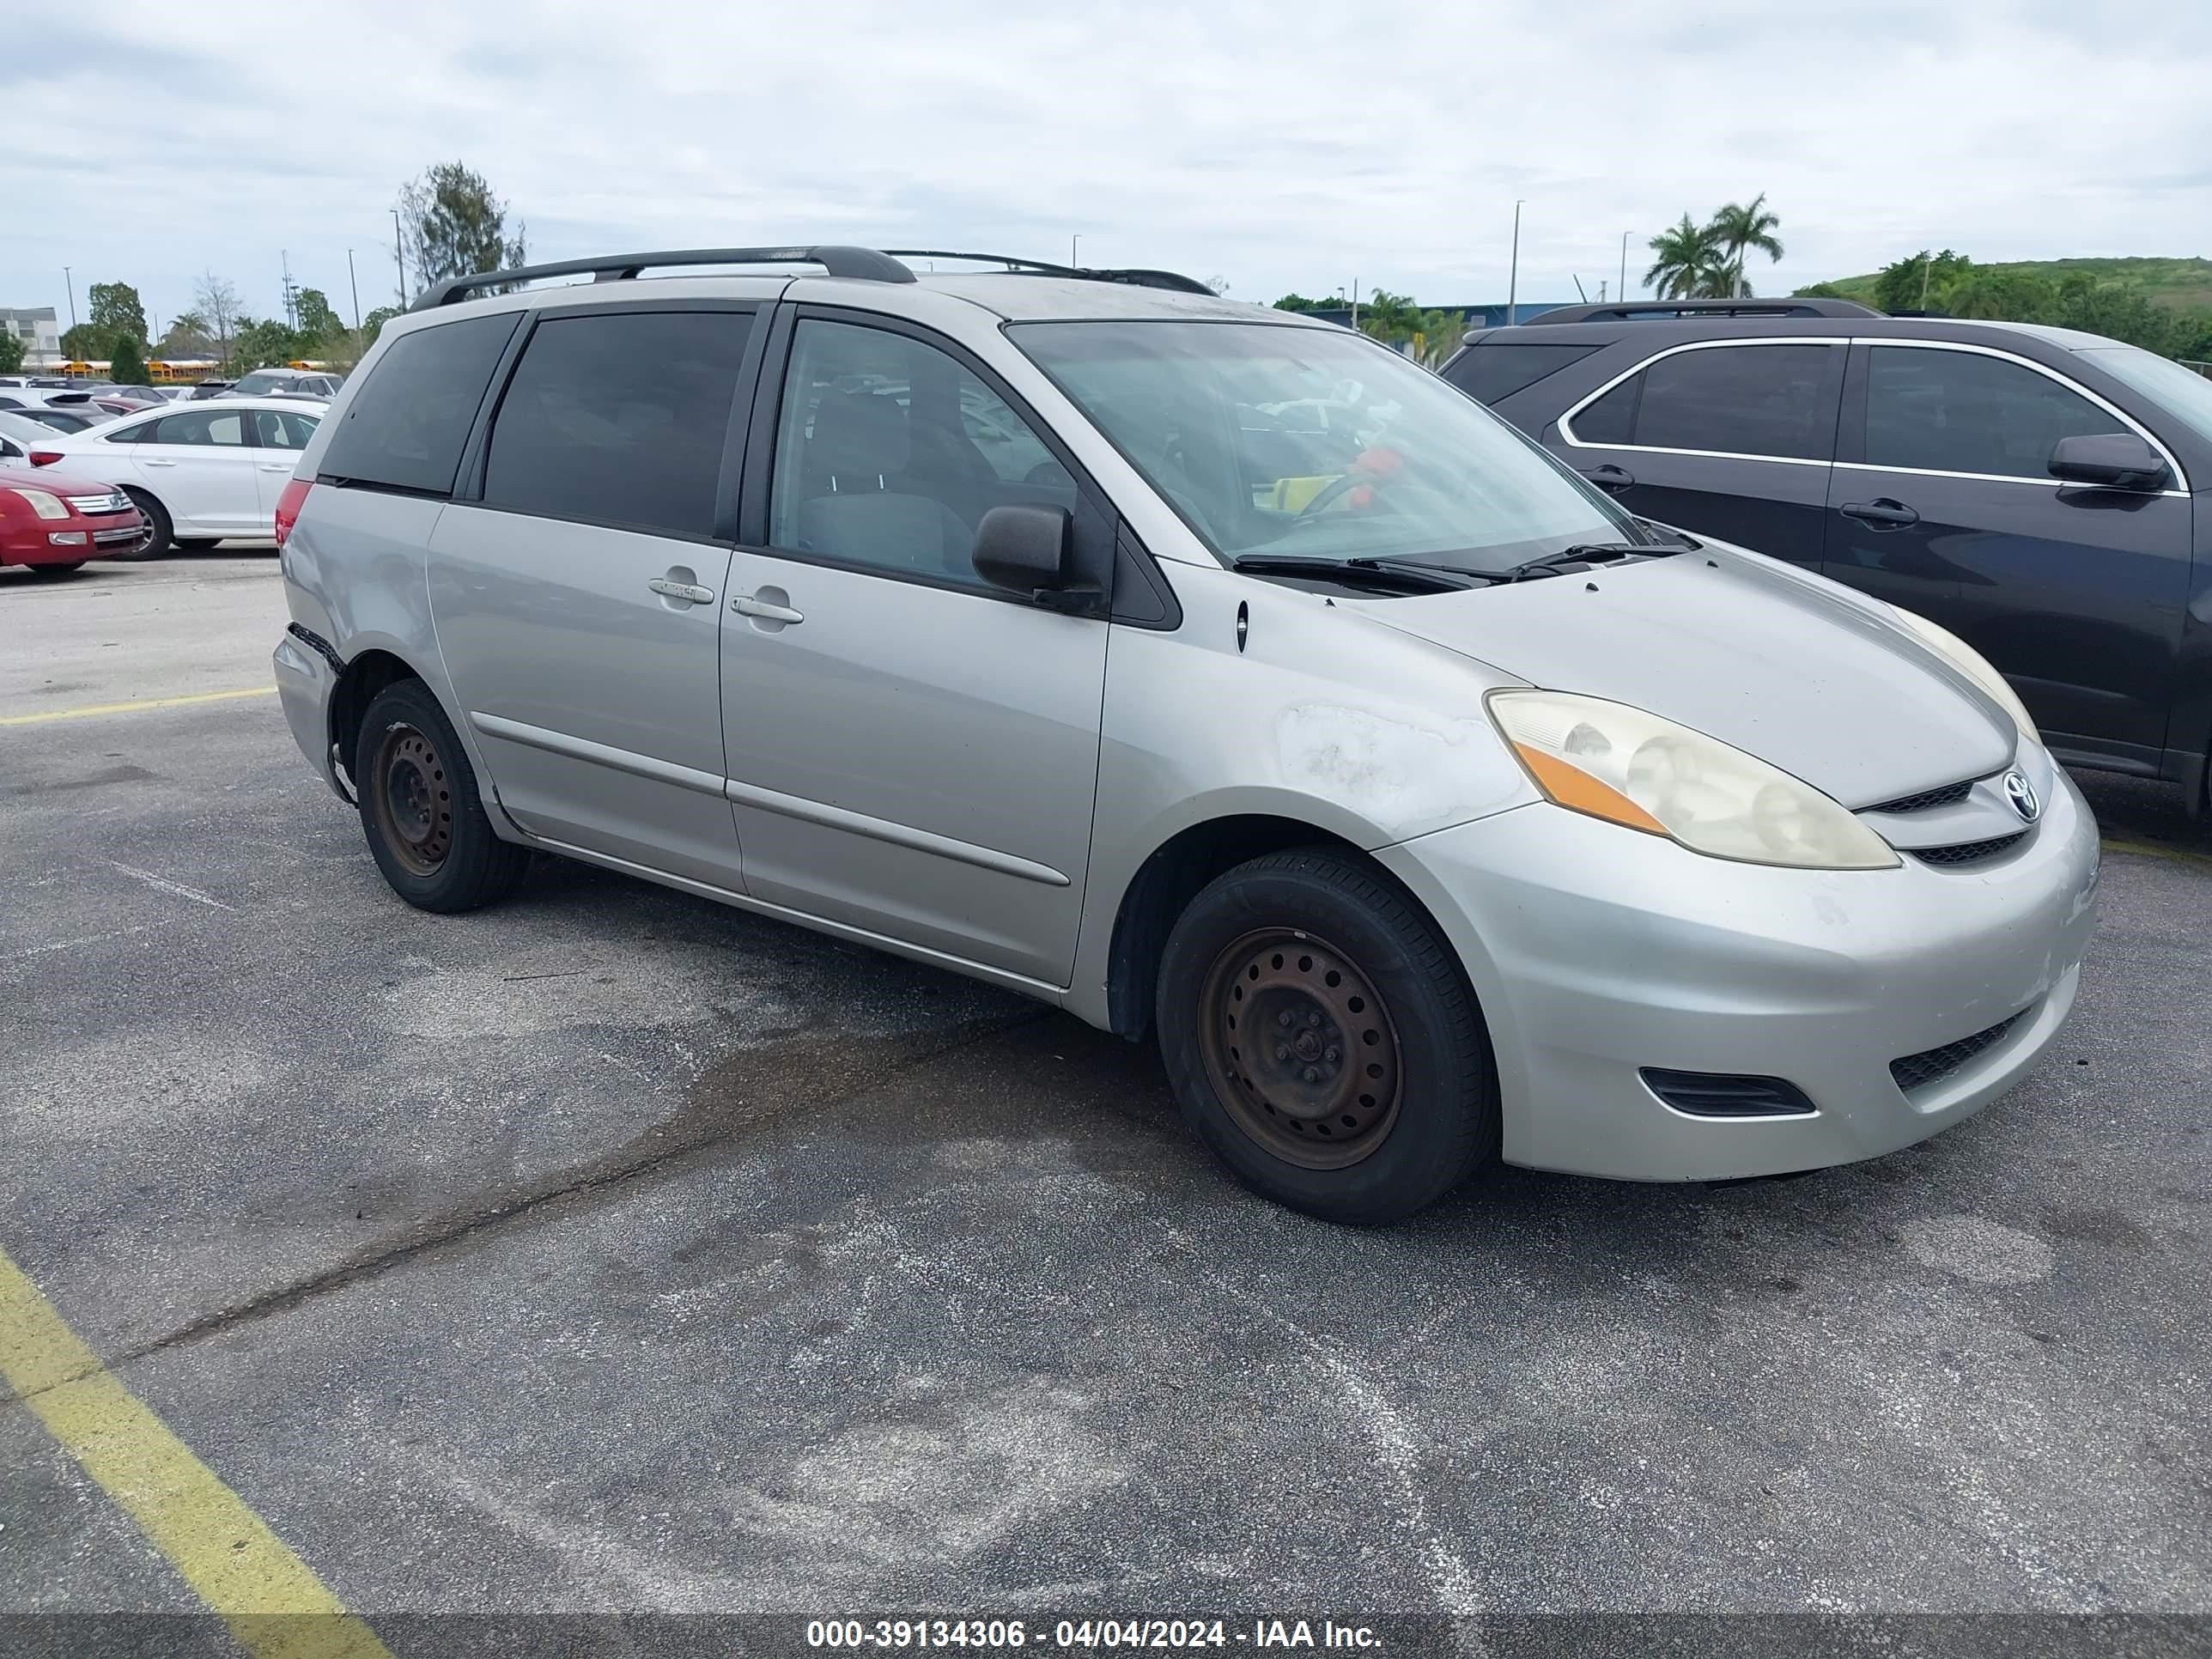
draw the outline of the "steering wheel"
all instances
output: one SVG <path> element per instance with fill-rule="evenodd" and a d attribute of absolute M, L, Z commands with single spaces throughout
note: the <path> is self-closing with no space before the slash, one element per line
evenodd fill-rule
<path fill-rule="evenodd" d="M 1301 522 L 1353 490 L 1364 489 L 1371 493 L 1374 487 L 1396 476 L 1405 465 L 1403 457 L 1395 450 L 1377 447 L 1362 451 L 1349 469 L 1317 491 L 1296 516 L 1294 522 Z M 1354 505 L 1367 506 L 1366 500 Z"/>

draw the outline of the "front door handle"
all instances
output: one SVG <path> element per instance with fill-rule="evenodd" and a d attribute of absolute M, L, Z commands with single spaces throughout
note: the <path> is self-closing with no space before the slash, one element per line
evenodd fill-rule
<path fill-rule="evenodd" d="M 648 580 L 647 585 L 650 590 L 664 597 L 696 605 L 711 604 L 717 597 L 714 590 L 697 584 L 665 577 L 657 577 Z"/>
<path fill-rule="evenodd" d="M 1920 516 L 1916 510 L 1892 498 L 1883 497 L 1869 502 L 1843 504 L 1839 509 L 1842 514 L 1878 528 L 1899 528 L 1917 524 Z"/>
<path fill-rule="evenodd" d="M 295 469 L 292 465 L 278 463 L 276 464 L 260 464 L 259 470 L 265 472 L 289 473 Z"/>
<path fill-rule="evenodd" d="M 731 609 L 738 613 L 759 620 L 794 625 L 805 620 L 803 613 L 787 605 L 753 596 L 740 595 L 731 601 Z"/>
<path fill-rule="evenodd" d="M 173 467 L 179 465 L 177 460 L 147 457 L 141 459 L 141 464 L 149 467 L 164 468 Z"/>
<path fill-rule="evenodd" d="M 1612 464 L 1605 464 L 1583 471 L 1583 476 L 1602 489 L 1609 490 L 1617 490 L 1632 487 L 1635 483 L 1634 475 L 1625 469 Z"/>

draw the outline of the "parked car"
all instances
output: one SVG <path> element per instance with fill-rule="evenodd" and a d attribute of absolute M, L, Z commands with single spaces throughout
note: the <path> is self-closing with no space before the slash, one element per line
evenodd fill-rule
<path fill-rule="evenodd" d="M 1960 635 L 2003 672 L 2063 762 L 2179 781 L 2191 811 L 2204 810 L 2212 729 L 2212 516 L 2195 513 L 2192 491 L 2212 480 L 2212 382 L 2142 349 L 2086 333 L 1998 322 L 1886 318 L 1844 301 L 1573 307 L 1523 325 L 1474 333 L 1442 372 L 1639 514 L 1740 543 L 1926 616 Z"/>
<path fill-rule="evenodd" d="M 301 370 L 287 368 L 269 368 L 253 370 L 240 379 L 228 395 L 241 397 L 302 396 L 326 400 L 335 395 L 345 377 L 337 371 Z"/>
<path fill-rule="evenodd" d="M 116 418 L 106 411 L 94 406 L 82 406 L 72 409 L 57 409 L 43 406 L 29 406 L 16 410 L 0 409 L 0 412 L 12 413 L 41 426 L 51 432 L 68 435 L 88 430 Z"/>
<path fill-rule="evenodd" d="M 46 452 L 57 434 L 57 429 L 24 413 L 0 410 L 0 466 L 27 469 L 35 465 L 29 458 L 33 448 Z"/>
<path fill-rule="evenodd" d="M 1741 550 L 1652 530 L 1435 377 L 1351 330 L 1217 298 L 1188 278 L 1003 272 L 925 276 L 872 249 L 814 248 L 823 276 L 748 274 L 789 248 L 659 257 L 728 272 L 638 280 L 647 254 L 453 279 L 389 325 L 302 457 L 276 512 L 291 624 L 274 658 L 285 714 L 308 760 L 359 812 L 370 853 L 395 892 L 425 910 L 465 911 L 510 890 L 533 848 L 583 860 L 1010 987 L 1133 1038 L 1155 1031 L 1187 1118 L 1239 1177 L 1284 1203 L 1346 1222 L 1386 1221 L 1435 1199 L 1487 1159 L 1651 1181 L 1765 1176 L 1877 1155 L 1954 1124 L 2022 1078 L 2066 1019 L 2094 917 L 2099 844 L 2090 815 L 2002 679 L 1953 635 L 1886 603 Z M 1249 448 L 1246 410 L 1340 397 L 1351 386 L 1368 448 L 1296 507 L 1280 506 L 1274 434 Z M 592 270 L 589 286 L 526 286 Z"/>
<path fill-rule="evenodd" d="M 25 565 L 43 578 L 72 574 L 92 558 L 130 556 L 148 538 L 150 527 L 126 495 L 109 485 L 64 473 L 35 471 L 7 456 L 7 440 L 0 434 L 0 565 Z"/>
<path fill-rule="evenodd" d="M 228 396 L 235 384 L 230 380 L 210 380 L 197 383 L 190 388 L 189 396 L 191 400 L 206 400 Z"/>
<path fill-rule="evenodd" d="M 131 403 L 139 407 L 151 407 L 166 400 L 161 391 L 149 386 L 136 385 L 132 386 L 117 386 L 108 389 L 106 396 Z"/>
<path fill-rule="evenodd" d="M 267 537 L 272 531 L 279 495 L 301 451 L 313 435 L 325 407 L 291 401 L 234 399 L 218 404 L 156 406 L 56 441 L 42 453 L 72 472 L 122 487 L 153 526 L 142 556 L 155 556 L 171 547 L 199 550 L 226 538 Z"/>

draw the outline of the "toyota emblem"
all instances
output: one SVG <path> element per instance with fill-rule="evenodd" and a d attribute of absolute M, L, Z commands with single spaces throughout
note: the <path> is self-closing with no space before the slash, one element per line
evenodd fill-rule
<path fill-rule="evenodd" d="M 2033 823 L 2039 817 L 2040 805 L 2034 789 L 2024 775 L 2015 769 L 2006 775 L 2002 786 L 2006 798 L 2023 822 Z"/>

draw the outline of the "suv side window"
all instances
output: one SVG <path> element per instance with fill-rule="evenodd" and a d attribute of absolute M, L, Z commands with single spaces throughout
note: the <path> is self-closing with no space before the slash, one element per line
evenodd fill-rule
<path fill-rule="evenodd" d="M 2063 437 L 2126 431 L 2126 424 L 2051 378 L 2016 362 L 1978 353 L 1934 348 L 1870 347 L 1865 424 L 1865 463 L 1872 465 L 2045 480 L 2051 447 Z"/>
<path fill-rule="evenodd" d="M 749 311 L 613 313 L 545 319 L 532 331 L 499 405 L 489 442 L 483 504 L 525 514 L 704 538 L 714 535 L 730 419 L 753 316 Z"/>
<path fill-rule="evenodd" d="M 933 344 L 890 331 L 811 318 L 798 324 L 782 392 L 770 496 L 769 535 L 771 546 L 896 574 L 952 579 L 983 588 L 970 557 L 976 526 L 990 507 L 1015 501 L 1076 505 L 1075 483 L 1023 416 L 974 374 Z"/>
<path fill-rule="evenodd" d="M 319 464 L 323 477 L 435 495 L 449 495 L 477 410 L 521 313 L 504 312 L 420 328 L 397 338 L 377 362 L 366 385 L 357 392 Z"/>
<path fill-rule="evenodd" d="M 1679 351 L 1661 358 L 1571 419 L 1575 436 L 1584 442 L 1826 461 L 1832 457 L 1835 416 L 1844 348 L 1838 343 L 1747 344 Z"/>

